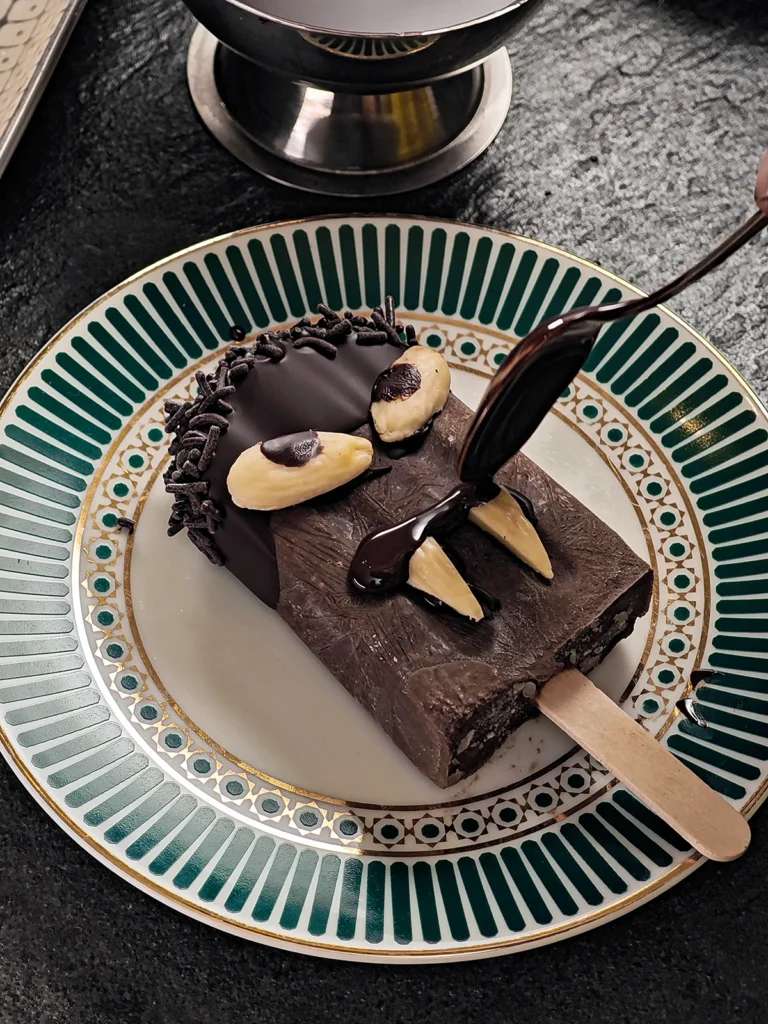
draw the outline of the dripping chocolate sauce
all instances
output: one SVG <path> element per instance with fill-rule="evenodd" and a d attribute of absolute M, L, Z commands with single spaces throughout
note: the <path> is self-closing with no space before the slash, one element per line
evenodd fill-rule
<path fill-rule="evenodd" d="M 464 522 L 471 508 L 488 500 L 483 495 L 498 471 L 510 460 L 537 429 L 547 412 L 583 366 L 605 324 L 639 314 L 667 300 L 714 267 L 765 226 L 768 207 L 768 155 L 761 164 L 756 199 L 763 216 L 757 215 L 701 262 L 650 296 L 599 306 L 577 308 L 539 325 L 508 355 L 489 384 L 461 448 L 458 467 L 461 485 L 430 509 L 398 525 L 375 532 L 363 540 L 350 567 L 351 585 L 364 593 L 387 593 L 407 580 L 409 558 L 426 538 Z"/>
<path fill-rule="evenodd" d="M 421 544 L 428 538 L 450 533 L 460 527 L 468 518 L 471 510 L 493 500 L 499 493 L 500 488 L 491 480 L 479 484 L 461 483 L 447 496 L 426 510 L 392 527 L 372 532 L 361 542 L 350 566 L 349 579 L 354 589 L 370 595 L 384 595 L 407 583 L 410 559 Z M 489 618 L 501 608 L 499 600 L 480 586 L 469 582 L 470 587 Z M 518 502 L 525 516 L 534 525 L 537 520 L 534 507 L 529 498 L 515 489 L 506 488 Z M 462 575 L 466 576 L 465 570 L 454 553 L 447 551 Z M 443 607 L 443 603 L 433 597 L 426 602 L 435 607 Z"/>
<path fill-rule="evenodd" d="M 500 492 L 492 477 L 515 455 L 534 432 L 559 396 L 583 366 L 605 322 L 630 315 L 640 300 L 601 307 L 581 308 L 542 324 L 521 341 L 507 357 L 491 381 L 467 433 L 459 458 L 459 483 L 453 491 L 424 512 L 396 525 L 373 532 L 363 539 L 350 565 L 349 579 L 352 589 L 372 596 L 390 593 L 407 582 L 410 558 L 426 539 L 455 529 L 466 521 L 472 508 L 486 503 Z M 527 518 L 535 524 L 535 512 L 528 498 L 515 494 Z"/>
<path fill-rule="evenodd" d="M 718 673 L 712 669 L 699 669 L 693 671 L 690 676 L 691 683 L 695 686 L 706 681 L 707 681 Z"/>
<path fill-rule="evenodd" d="M 708 681 L 718 674 L 714 669 L 700 669 L 692 672 L 689 679 L 694 689 L 676 703 L 675 707 L 682 715 L 695 725 L 704 729 L 708 728 L 708 723 L 699 710 L 699 706 L 696 701 L 696 695 L 698 686 Z"/>
<path fill-rule="evenodd" d="M 471 509 L 492 500 L 500 491 L 496 484 L 489 483 L 461 483 L 448 495 L 423 512 L 391 527 L 372 532 L 361 543 L 350 565 L 349 580 L 354 589 L 367 594 L 388 594 L 407 582 L 411 557 L 427 538 L 453 531 L 467 520 Z"/>

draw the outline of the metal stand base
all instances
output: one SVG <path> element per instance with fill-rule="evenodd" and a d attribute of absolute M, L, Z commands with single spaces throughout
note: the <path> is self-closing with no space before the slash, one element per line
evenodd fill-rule
<path fill-rule="evenodd" d="M 501 48 L 476 67 L 455 76 L 409 90 L 373 95 L 363 95 L 327 90 L 277 77 L 221 45 L 203 26 L 197 26 L 188 54 L 188 80 L 193 101 L 206 126 L 228 150 L 250 167 L 273 180 L 307 191 L 336 196 L 374 196 L 400 193 L 431 184 L 464 167 L 485 150 L 502 127 L 511 102 L 512 76 L 507 51 Z"/>

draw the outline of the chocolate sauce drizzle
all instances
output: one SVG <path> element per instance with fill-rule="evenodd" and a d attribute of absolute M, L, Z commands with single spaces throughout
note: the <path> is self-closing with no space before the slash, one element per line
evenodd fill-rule
<path fill-rule="evenodd" d="M 372 402 L 390 402 L 410 397 L 418 391 L 421 386 L 422 380 L 421 374 L 417 366 L 409 363 L 397 362 L 382 372 L 377 379 L 372 390 Z"/>
<path fill-rule="evenodd" d="M 564 318 L 542 325 L 520 342 L 491 381 L 468 431 L 459 458 L 459 487 L 424 512 L 402 523 L 371 533 L 361 542 L 350 566 L 349 579 L 353 588 L 367 594 L 385 594 L 407 583 L 409 559 L 426 538 L 455 529 L 467 519 L 471 508 L 487 502 L 499 493 L 492 478 L 529 438 L 563 390 L 583 365 L 602 327 L 602 322 L 577 318 L 572 326 L 563 330 Z M 529 498 L 515 493 L 528 520 L 535 524 L 535 512 Z"/>
<path fill-rule="evenodd" d="M 415 336 L 414 328 L 397 323 L 393 298 L 388 296 L 383 307 L 376 307 L 369 318 L 347 311 L 341 315 L 323 304 L 318 305 L 319 320 L 314 324 L 305 316 L 290 328 L 261 332 L 251 347 L 236 344 L 226 350 L 213 371 L 206 375 L 201 369 L 194 375 L 199 389 L 196 397 L 187 402 L 169 401 L 165 404 L 167 433 L 174 435 L 169 448 L 171 461 L 164 475 L 166 489 L 174 498 L 167 531 L 171 537 L 186 528 L 190 540 L 216 565 L 224 565 L 224 559 L 214 538 L 224 518 L 222 510 L 210 498 L 210 482 L 205 475 L 214 457 L 219 440 L 228 429 L 232 407 L 227 400 L 251 372 L 258 372 L 259 361 L 281 362 L 289 346 L 299 350 L 306 347 L 330 360 L 335 358 L 339 344 L 377 345 L 391 343 L 402 350 Z M 307 446 L 294 445 L 289 452 L 273 442 L 269 451 L 262 449 L 272 460 L 310 458 Z M 234 324 L 229 330 L 230 338 L 237 343 L 246 339 L 246 329 Z M 299 465 L 303 462 L 289 461 L 283 465 Z"/>
<path fill-rule="evenodd" d="M 367 594 L 386 594 L 407 583 L 410 558 L 428 537 L 450 532 L 467 520 L 471 509 L 490 500 L 498 494 L 498 487 L 491 483 L 487 489 L 470 483 L 461 483 L 448 495 L 426 510 L 396 525 L 370 533 L 360 544 L 350 566 L 349 579 L 353 588 Z"/>
<path fill-rule="evenodd" d="M 535 431 L 560 394 L 582 368 L 604 324 L 638 315 L 670 299 L 725 261 L 735 251 L 768 226 L 768 150 L 760 161 L 755 192 L 758 212 L 695 265 L 649 296 L 592 307 L 579 307 L 543 323 L 524 338 L 506 358 L 490 382 L 471 423 L 459 456 L 458 474 L 462 485 L 427 511 L 401 524 L 371 533 L 361 542 L 350 568 L 350 583 L 365 593 L 383 593 L 407 581 L 409 559 L 422 541 L 436 532 L 448 518 L 462 519 L 455 514 L 476 504 L 477 488 L 487 488 L 496 473 L 514 456 Z"/>
<path fill-rule="evenodd" d="M 321 453 L 323 448 L 316 431 L 308 430 L 278 437 L 261 442 L 261 452 L 266 458 L 274 463 L 287 467 L 298 467 L 304 465 Z"/>
<path fill-rule="evenodd" d="M 703 729 L 708 728 L 708 723 L 699 710 L 700 706 L 696 700 L 696 696 L 699 686 L 710 680 L 718 674 L 716 670 L 710 669 L 700 669 L 692 672 L 689 678 L 694 690 L 675 703 L 676 710 L 695 725 Z"/>

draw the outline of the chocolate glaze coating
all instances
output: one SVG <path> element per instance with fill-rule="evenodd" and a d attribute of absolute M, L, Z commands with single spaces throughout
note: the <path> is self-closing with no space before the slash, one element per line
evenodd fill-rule
<path fill-rule="evenodd" d="M 367 421 L 373 382 L 402 352 L 390 344 L 358 345 L 353 339 L 338 347 L 338 356 L 332 361 L 308 348 L 297 350 L 289 346 L 280 362 L 261 361 L 246 375 L 229 401 L 233 409 L 227 430 L 219 439 L 215 456 L 206 475 L 211 482 L 210 497 L 225 516 L 216 533 L 216 543 L 228 568 L 247 588 L 268 605 L 275 607 L 279 596 L 279 578 L 268 514 L 239 508 L 231 502 L 226 482 L 230 468 L 241 453 L 260 441 L 306 430 L 353 432 Z"/>

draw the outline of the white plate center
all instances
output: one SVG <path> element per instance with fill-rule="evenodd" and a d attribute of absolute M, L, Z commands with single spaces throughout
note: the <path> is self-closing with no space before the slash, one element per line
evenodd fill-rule
<path fill-rule="evenodd" d="M 136 626 L 156 675 L 188 720 L 222 749 L 262 773 L 304 790 L 359 803 L 424 805 L 498 790 L 542 769 L 564 755 L 574 744 L 554 726 L 541 719 L 525 724 L 477 775 L 444 792 L 419 773 L 366 713 L 272 610 L 265 607 L 227 572 L 212 566 L 181 535 L 169 541 L 165 534 L 169 500 L 158 477 L 139 520 L 131 567 L 131 587 Z M 643 558 L 649 555 L 639 518 L 620 482 L 600 456 L 573 428 L 551 414 L 525 449 L 532 458 L 622 536 Z M 643 621 L 592 675 L 597 683 L 616 698 L 625 690 L 641 658 L 647 637 L 647 621 Z M 453 369 L 453 389 L 468 405 L 475 406 L 487 381 Z"/>

